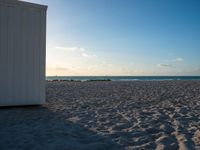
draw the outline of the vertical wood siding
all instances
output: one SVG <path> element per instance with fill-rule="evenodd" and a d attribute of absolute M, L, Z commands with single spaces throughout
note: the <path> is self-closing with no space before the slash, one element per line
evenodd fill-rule
<path fill-rule="evenodd" d="M 46 31 L 46 9 L 33 8 L 21 6 L 21 5 L 3 2 L 0 1 L 0 106 L 15 105 L 43 104 L 45 101 L 45 69 Z"/>

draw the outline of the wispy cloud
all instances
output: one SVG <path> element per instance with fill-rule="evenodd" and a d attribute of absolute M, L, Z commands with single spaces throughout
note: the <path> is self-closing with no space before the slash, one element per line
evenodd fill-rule
<path fill-rule="evenodd" d="M 86 50 L 84 48 L 80 48 L 80 51 L 84 52 Z"/>
<path fill-rule="evenodd" d="M 175 59 L 176 62 L 180 62 L 184 61 L 184 59 L 180 57 Z"/>
<path fill-rule="evenodd" d="M 46 70 L 47 74 L 48 75 L 53 76 L 57 75 L 61 75 L 64 76 L 69 74 L 67 73 L 76 74 L 78 73 L 78 70 L 75 65 L 71 64 L 65 62 L 65 63 L 60 62 L 56 64 L 47 64 Z"/>
<path fill-rule="evenodd" d="M 55 48 L 59 50 L 61 50 L 73 52 L 78 52 L 82 57 L 87 58 L 96 57 L 96 55 L 89 53 L 88 50 L 84 49 L 86 48 L 80 47 L 64 47 L 56 46 Z"/>
<path fill-rule="evenodd" d="M 172 65 L 170 64 L 157 64 L 158 67 L 172 67 Z"/>
<path fill-rule="evenodd" d="M 62 67 L 56 67 L 54 68 L 46 68 L 49 69 L 53 69 L 59 71 L 70 71 L 71 69 L 72 68 Z"/>
<path fill-rule="evenodd" d="M 60 50 L 71 51 L 81 51 L 81 52 L 85 51 L 85 49 L 80 47 L 64 47 L 56 46 L 55 48 Z"/>
<path fill-rule="evenodd" d="M 96 57 L 96 55 L 90 54 L 84 52 L 84 53 L 81 54 L 83 58 L 84 57 L 88 58 L 92 57 Z"/>
<path fill-rule="evenodd" d="M 194 72 L 200 73 L 200 68 L 196 68 L 195 67 Z"/>

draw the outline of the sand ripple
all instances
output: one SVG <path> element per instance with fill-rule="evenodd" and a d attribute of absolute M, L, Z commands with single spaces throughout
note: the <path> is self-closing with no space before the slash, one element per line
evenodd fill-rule
<path fill-rule="evenodd" d="M 155 149 L 160 150 L 179 149 L 184 150 L 200 149 L 200 81 L 136 81 L 132 82 L 47 82 L 47 104 L 39 112 L 35 109 L 31 114 L 29 109 L 25 108 L 20 108 L 9 110 L 7 109 L 1 110 L 0 119 L 0 136 L 3 137 L 12 132 L 20 132 L 17 130 L 22 130 L 23 138 L 34 136 L 29 139 L 41 138 L 44 140 L 30 141 L 22 140 L 15 138 L 16 144 L 26 145 L 26 141 L 30 145 L 36 143 L 42 147 L 39 143 L 51 143 L 55 146 L 57 142 L 60 148 L 85 149 L 142 149 Z M 0 141 L 0 148 L 9 148 L 7 143 L 12 141 L 8 138 Z M 30 130 L 31 127 L 44 133 L 34 133 L 34 130 Z M 19 113 L 17 117 L 21 117 L 20 122 L 12 112 Z M 17 134 L 13 136 L 18 137 Z M 49 124 L 47 124 L 49 119 Z"/>

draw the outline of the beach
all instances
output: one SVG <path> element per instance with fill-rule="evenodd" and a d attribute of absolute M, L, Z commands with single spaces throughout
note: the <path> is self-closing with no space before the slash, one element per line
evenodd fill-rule
<path fill-rule="evenodd" d="M 76 82 L 64 81 L 60 82 L 46 81 L 46 104 L 42 106 L 10 107 L 5 107 L 0 109 L 0 149 L 4 150 L 11 149 L 18 149 L 22 150 L 28 149 L 77 150 L 95 150 L 120 149 L 135 150 L 146 149 L 151 150 L 155 149 L 160 150 L 164 149 L 169 150 L 185 150 L 200 149 L 200 80 L 183 81 L 106 81 Z"/>

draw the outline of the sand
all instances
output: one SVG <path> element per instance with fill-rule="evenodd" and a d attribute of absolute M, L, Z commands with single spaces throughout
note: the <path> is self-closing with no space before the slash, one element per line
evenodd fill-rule
<path fill-rule="evenodd" d="M 11 149 L 33 149 L 37 150 L 39 149 L 76 150 L 89 149 L 107 150 L 111 149 L 115 150 L 120 149 L 136 150 L 144 149 L 171 150 L 200 149 L 200 81 L 144 81 L 122 82 L 118 81 L 112 82 L 102 82 L 95 81 L 91 82 L 47 82 L 46 87 L 47 99 L 47 103 L 41 107 L 26 107 L 0 108 L 0 149 L 4 150 Z"/>

